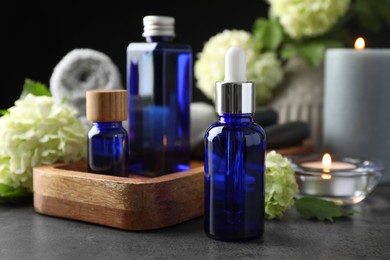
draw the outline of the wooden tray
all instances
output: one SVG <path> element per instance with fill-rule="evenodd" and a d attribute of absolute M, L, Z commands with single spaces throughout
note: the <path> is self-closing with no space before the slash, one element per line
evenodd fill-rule
<path fill-rule="evenodd" d="M 154 178 L 135 175 L 131 175 L 127 178 L 88 173 L 86 160 L 74 163 L 37 166 L 33 170 L 34 207 L 36 212 L 47 215 L 77 220 L 128 230 L 151 230 L 171 226 L 203 215 L 204 197 L 204 175 L 203 162 L 193 160 L 190 170 L 183 172 L 170 174 Z M 284 148 L 277 151 L 283 155 L 303 154 L 313 152 L 313 146 L 311 142 L 306 142 L 299 146 Z"/>
<path fill-rule="evenodd" d="M 199 162 L 192 162 L 190 170 L 152 178 L 129 174 L 129 178 L 87 173 L 87 165 L 86 161 L 67 164 L 58 164 L 34 167 L 33 172 L 34 206 L 36 212 L 47 215 L 83 221 L 128 230 L 147 230 L 161 228 L 177 224 L 203 215 L 203 164 Z"/>

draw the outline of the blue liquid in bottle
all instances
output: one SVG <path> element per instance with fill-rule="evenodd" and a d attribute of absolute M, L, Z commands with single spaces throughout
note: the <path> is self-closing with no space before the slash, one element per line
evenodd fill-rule
<path fill-rule="evenodd" d="M 220 240 L 234 241 L 254 238 L 262 235 L 264 231 L 264 172 L 265 134 L 262 128 L 254 123 L 251 114 L 235 115 L 220 115 L 219 122 L 213 124 L 208 130 L 205 137 L 205 147 L 206 151 L 205 164 L 205 201 L 204 224 L 205 232 L 211 237 Z"/>
<path fill-rule="evenodd" d="M 173 36 L 169 34 L 153 36 L 153 32 L 148 34 L 145 28 L 144 35 L 148 41 L 144 43 L 130 43 L 127 49 L 127 80 L 128 84 L 129 112 L 128 122 L 130 167 L 131 172 L 138 173 L 149 176 L 157 176 L 189 169 L 190 155 L 190 106 L 192 90 L 192 51 L 189 45 L 173 43 Z"/>
<path fill-rule="evenodd" d="M 94 122 L 88 134 L 88 171 L 94 173 L 104 174 L 116 176 L 127 177 L 128 175 L 127 161 L 128 151 L 128 136 L 126 131 L 122 126 L 122 122 Z"/>
<path fill-rule="evenodd" d="M 251 239 L 261 236 L 264 232 L 265 202 L 265 164 L 266 138 L 264 129 L 253 121 L 253 114 L 255 110 L 255 83 L 246 80 L 246 64 L 245 53 L 240 47 L 232 47 L 227 50 L 225 61 L 225 81 L 216 83 L 216 111 L 219 117 L 219 121 L 211 125 L 206 131 L 204 140 L 205 144 L 205 151 L 204 166 L 205 170 L 204 183 L 204 229 L 206 234 L 213 239 L 228 241 L 235 241 Z"/>

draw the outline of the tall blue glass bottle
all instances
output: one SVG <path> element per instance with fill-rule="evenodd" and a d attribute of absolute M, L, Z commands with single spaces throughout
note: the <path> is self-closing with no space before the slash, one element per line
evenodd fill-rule
<path fill-rule="evenodd" d="M 88 134 L 88 172 L 102 174 L 124 177 L 128 177 L 128 135 L 126 130 L 122 125 L 122 121 L 127 120 L 127 90 L 121 90 L 103 91 L 95 90 L 91 90 L 86 93 L 87 113 L 87 119 L 93 122 Z"/>
<path fill-rule="evenodd" d="M 190 45 L 174 43 L 174 18 L 163 16 L 147 16 L 143 18 L 145 43 L 130 43 L 127 49 L 127 84 L 129 99 L 128 129 L 130 145 L 130 171 L 150 176 L 157 176 L 189 169 L 190 155 L 190 106 L 192 91 L 192 51 Z"/>
<path fill-rule="evenodd" d="M 261 236 L 264 231 L 264 183 L 266 139 L 264 130 L 254 122 L 252 117 L 255 110 L 255 86 L 253 82 L 246 81 L 245 70 L 245 53 L 239 47 L 231 47 L 226 54 L 225 82 L 217 82 L 216 91 L 216 111 L 219 117 L 219 121 L 210 126 L 205 135 L 205 189 L 204 228 L 207 235 L 217 240 L 232 241 L 251 239 Z"/>

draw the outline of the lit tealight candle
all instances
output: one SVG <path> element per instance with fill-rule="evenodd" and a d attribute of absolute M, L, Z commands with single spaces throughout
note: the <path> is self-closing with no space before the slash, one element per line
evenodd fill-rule
<path fill-rule="evenodd" d="M 383 173 L 384 168 L 380 163 L 356 158 L 348 157 L 341 158 L 336 156 L 331 157 L 329 153 L 322 155 L 322 161 L 320 155 L 316 154 L 311 154 L 292 158 L 292 167 L 294 171 L 299 189 L 298 198 L 305 196 L 312 196 L 317 198 L 321 198 L 332 201 L 340 205 L 346 205 L 355 204 L 363 200 L 372 190 L 378 183 Z"/>
<path fill-rule="evenodd" d="M 350 170 L 356 168 L 354 164 L 346 162 L 340 161 L 332 161 L 330 154 L 327 153 L 322 157 L 322 161 L 309 161 L 301 163 L 301 166 L 306 168 L 317 169 L 321 170 L 325 172 L 329 172 L 333 170 Z"/>

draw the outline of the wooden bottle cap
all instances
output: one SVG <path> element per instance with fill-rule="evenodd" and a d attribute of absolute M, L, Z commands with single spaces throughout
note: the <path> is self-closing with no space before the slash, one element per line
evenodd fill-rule
<path fill-rule="evenodd" d="M 89 121 L 102 122 L 116 122 L 123 121 L 127 119 L 128 111 L 128 99 L 126 90 L 90 90 L 86 92 L 86 116 Z"/>

